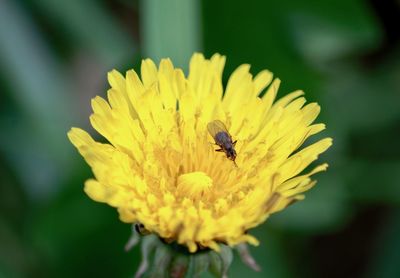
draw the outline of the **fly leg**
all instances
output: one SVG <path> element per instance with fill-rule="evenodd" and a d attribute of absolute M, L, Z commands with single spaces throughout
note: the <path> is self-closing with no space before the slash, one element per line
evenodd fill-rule
<path fill-rule="evenodd" d="M 209 142 L 209 141 L 207 142 L 211 145 L 213 145 L 220 146 L 218 144 L 214 142 Z"/>

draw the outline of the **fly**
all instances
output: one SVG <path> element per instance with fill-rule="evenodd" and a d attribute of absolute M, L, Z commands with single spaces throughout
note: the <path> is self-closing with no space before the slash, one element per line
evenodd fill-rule
<path fill-rule="evenodd" d="M 235 161 L 237 154 L 234 148 L 237 141 L 237 140 L 233 141 L 231 136 L 228 131 L 225 125 L 222 121 L 218 120 L 211 121 L 213 122 L 208 123 L 207 128 L 210 134 L 214 139 L 215 140 L 215 144 L 219 146 L 221 148 L 216 150 L 218 152 L 223 152 L 226 154 L 227 158 L 233 161 L 236 166 L 237 166 L 236 162 Z"/>

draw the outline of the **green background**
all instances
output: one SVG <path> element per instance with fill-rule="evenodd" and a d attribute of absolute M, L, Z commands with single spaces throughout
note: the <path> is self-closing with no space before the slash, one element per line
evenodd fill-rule
<path fill-rule="evenodd" d="M 80 126 L 95 134 L 89 125 L 90 99 L 96 95 L 104 96 L 107 89 L 106 73 L 113 68 L 123 71 L 130 68 L 138 69 L 142 58 L 171 57 L 176 65 L 187 69 L 188 58 L 195 51 L 202 51 L 209 58 L 215 51 L 227 56 L 224 83 L 232 71 L 241 63 L 250 63 L 254 74 L 266 67 L 282 80 L 279 97 L 296 89 L 304 89 L 308 100 L 320 102 L 322 111 L 318 121 L 326 123 L 328 128 L 323 135 L 334 137 L 334 146 L 319 159 L 330 164 L 329 172 L 317 175 L 318 185 L 308 193 L 305 200 L 270 218 L 268 222 L 252 232 L 261 240 L 261 246 L 251 249 L 262 268 L 260 274 L 249 270 L 235 257 L 229 277 L 376 277 L 400 277 L 400 149 L 399 145 L 400 123 L 400 5 L 398 1 L 325 0 L 213 1 L 178 0 L 108 1 L 80 0 L 28 0 L 24 1 L 2 0 L 0 4 L 0 277 L 132 277 L 140 261 L 138 247 L 126 254 L 122 249 L 130 234 L 130 226 L 119 222 L 115 209 L 92 201 L 82 192 L 83 182 L 93 174 L 67 139 L 66 133 L 71 126 Z"/>

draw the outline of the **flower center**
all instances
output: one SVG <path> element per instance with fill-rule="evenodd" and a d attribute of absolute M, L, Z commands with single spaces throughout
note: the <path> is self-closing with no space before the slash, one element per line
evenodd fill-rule
<path fill-rule="evenodd" d="M 195 199 L 195 198 L 200 197 L 207 191 L 211 188 L 212 184 L 212 179 L 208 175 L 203 172 L 197 171 L 199 172 L 194 172 L 183 174 L 178 177 L 177 188 L 180 193 L 184 196 Z"/>

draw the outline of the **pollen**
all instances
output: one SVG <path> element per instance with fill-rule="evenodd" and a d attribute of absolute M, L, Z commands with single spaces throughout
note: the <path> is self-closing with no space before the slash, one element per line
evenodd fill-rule
<path fill-rule="evenodd" d="M 205 194 L 209 193 L 212 186 L 212 180 L 206 173 L 202 172 L 193 172 L 181 175 L 179 175 L 177 183 L 177 190 L 182 196 L 186 196 L 190 198 L 201 198 Z"/>

